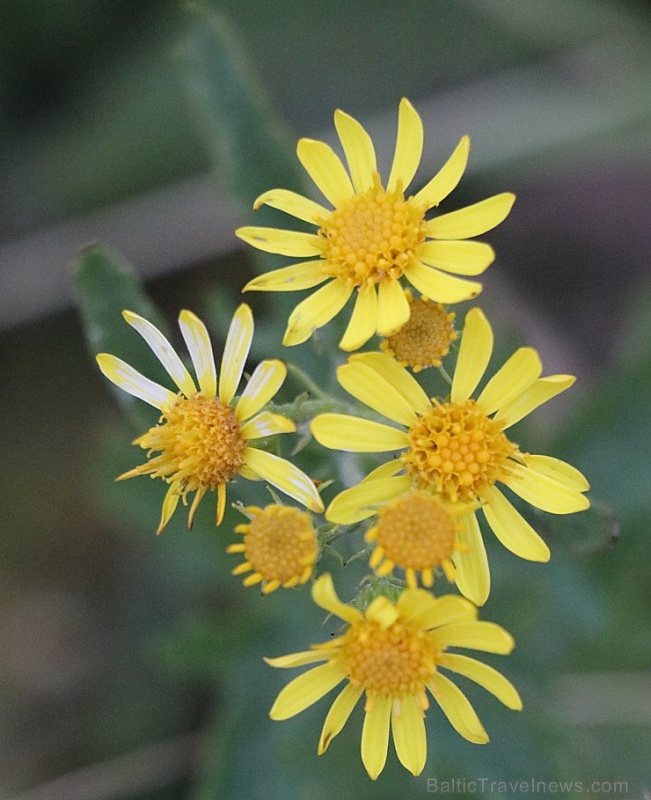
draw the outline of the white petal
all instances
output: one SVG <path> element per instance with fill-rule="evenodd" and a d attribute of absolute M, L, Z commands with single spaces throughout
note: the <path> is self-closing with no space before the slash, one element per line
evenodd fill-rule
<path fill-rule="evenodd" d="M 290 420 L 280 415 L 269 412 L 262 412 L 242 425 L 240 429 L 240 434 L 244 440 L 256 439 L 281 433 L 294 432 L 296 428 L 295 424 Z"/>
<path fill-rule="evenodd" d="M 188 310 L 182 310 L 179 316 L 179 326 L 192 360 L 195 372 L 202 392 L 205 396 L 210 398 L 216 396 L 216 371 L 211 341 L 207 330 L 204 324 L 195 314 Z"/>
<path fill-rule="evenodd" d="M 228 405 L 234 397 L 240 382 L 247 357 L 250 349 L 254 327 L 252 312 L 248 305 L 242 303 L 236 311 L 229 328 L 221 364 L 219 394 L 221 402 Z"/>
<path fill-rule="evenodd" d="M 236 406 L 236 419 L 243 420 L 250 418 L 266 405 L 276 394 L 284 382 L 287 372 L 286 364 L 278 360 L 265 360 L 256 367 Z"/>
<path fill-rule="evenodd" d="M 133 396 L 143 400 L 156 408 L 162 410 L 176 402 L 177 396 L 172 392 L 147 378 L 125 362 L 118 358 L 109 354 L 98 354 L 97 362 L 103 374 L 117 386 Z"/>
<path fill-rule="evenodd" d="M 314 512 L 321 512 L 324 508 L 323 503 L 312 480 L 297 467 L 286 460 L 267 452 L 250 447 L 247 447 L 244 452 L 245 463 L 265 480 L 291 497 L 297 500 Z"/>
<path fill-rule="evenodd" d="M 152 323 L 135 313 L 125 310 L 123 314 L 124 319 L 142 336 L 180 390 L 187 398 L 196 394 L 196 387 L 190 374 L 178 355 L 168 340 Z"/>

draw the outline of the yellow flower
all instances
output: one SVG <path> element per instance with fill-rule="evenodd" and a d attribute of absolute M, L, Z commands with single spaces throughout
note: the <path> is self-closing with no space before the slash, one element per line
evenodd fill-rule
<path fill-rule="evenodd" d="M 424 295 L 437 302 L 455 303 L 477 296 L 482 285 L 457 276 L 479 276 L 494 260 L 494 252 L 488 244 L 463 240 L 483 234 L 502 222 L 512 207 L 515 195 L 506 192 L 459 210 L 429 219 L 425 216 L 455 189 L 468 163 L 469 139 L 465 135 L 442 169 L 417 193 L 404 197 L 419 167 L 423 145 L 422 120 L 406 98 L 399 105 L 398 133 L 392 167 L 386 185 L 381 182 L 372 141 L 359 122 L 338 109 L 333 118 L 348 167 L 348 172 L 335 152 L 324 142 L 301 138 L 296 149 L 299 160 L 332 209 L 285 189 L 272 189 L 255 200 L 254 209 L 266 204 L 317 227 L 314 233 L 256 227 L 241 228 L 235 233 L 250 245 L 265 251 L 309 260 L 256 277 L 243 290 L 288 291 L 309 289 L 326 284 L 296 306 L 289 319 L 283 343 L 288 346 L 302 343 L 341 311 L 355 290 L 355 306 L 339 347 L 349 351 L 359 348 L 376 333 L 390 337 L 409 319 L 410 309 L 399 282 L 403 277 Z"/>
<path fill-rule="evenodd" d="M 381 349 L 394 357 L 401 366 L 408 366 L 416 373 L 427 367 L 440 366 L 444 357 L 448 354 L 451 342 L 458 338 L 454 326 L 455 314 L 447 312 L 442 304 L 430 302 L 428 297 L 415 299 L 410 291 L 406 289 L 405 294 L 410 306 L 410 316 L 407 322 L 394 334 L 381 343 Z"/>
<path fill-rule="evenodd" d="M 346 685 L 334 701 L 326 717 L 317 751 L 322 755 L 334 737 L 341 731 L 362 694 L 366 694 L 361 745 L 362 760 L 370 777 L 375 780 L 385 766 L 390 727 L 399 761 L 416 776 L 424 769 L 427 748 L 424 716 L 429 704 L 427 690 L 431 693 L 455 729 L 470 742 L 484 744 L 490 739 L 467 698 L 440 669 L 450 670 L 475 681 L 511 709 L 519 710 L 523 707 L 518 693 L 509 681 L 493 668 L 468 656 L 447 652 L 448 647 L 460 647 L 507 655 L 513 648 L 513 639 L 504 629 L 492 623 L 477 621 L 477 609 L 465 599 L 451 595 L 435 598 L 423 589 L 405 589 L 394 604 L 383 595 L 372 601 L 364 613 L 339 601 L 330 575 L 322 575 L 313 585 L 313 599 L 321 607 L 348 623 L 340 635 L 309 650 L 265 661 L 275 667 L 288 668 L 323 662 L 293 680 L 280 692 L 270 712 L 271 719 L 282 720 L 292 717 L 319 700 L 344 680 Z"/>
<path fill-rule="evenodd" d="M 158 533 L 162 532 L 172 516 L 180 499 L 186 502 L 187 493 L 196 492 L 189 513 L 188 524 L 190 528 L 198 505 L 208 489 L 217 490 L 217 526 L 221 523 L 225 511 L 227 482 L 237 475 L 253 480 L 265 480 L 314 511 L 322 511 L 323 505 L 312 481 L 303 472 L 286 460 L 252 446 L 251 441 L 275 434 L 295 431 L 294 423 L 285 417 L 261 410 L 281 387 L 286 375 L 286 366 L 279 360 L 262 361 L 256 368 L 237 402 L 233 402 L 250 348 L 254 326 L 250 308 L 243 304 L 237 309 L 230 326 L 220 369 L 218 394 L 216 367 L 207 328 L 191 311 L 183 310 L 179 316 L 179 325 L 195 371 L 199 388 L 171 344 L 157 328 L 145 319 L 129 311 L 123 313 L 125 320 L 142 336 L 178 387 L 174 392 L 148 379 L 122 360 L 110 354 L 98 354 L 97 361 L 105 376 L 123 390 L 161 410 L 161 422 L 133 442 L 148 451 L 148 462 L 120 476 L 118 480 L 146 474 L 164 479 L 170 485 L 164 500 Z"/>
<path fill-rule="evenodd" d="M 250 586 L 263 582 L 262 593 L 267 594 L 281 587 L 292 588 L 307 581 L 312 574 L 318 553 L 318 542 L 309 514 L 296 508 L 273 504 L 264 508 L 250 507 L 245 510 L 251 517 L 250 523 L 237 526 L 235 531 L 244 535 L 244 542 L 228 546 L 227 553 L 243 553 L 245 560 L 232 571 L 234 575 L 252 572 L 243 581 L 244 586 Z"/>
<path fill-rule="evenodd" d="M 453 582 L 455 578 L 453 559 L 455 551 L 463 551 L 464 547 L 457 536 L 461 529 L 459 519 L 468 510 L 464 507 L 446 504 L 437 496 L 426 490 L 413 490 L 399 496 L 377 510 L 377 519 L 365 535 L 365 541 L 375 545 L 369 563 L 378 576 L 388 576 L 396 566 L 405 571 L 406 581 L 411 588 L 417 588 L 417 573 L 421 573 L 422 584 L 429 588 L 433 586 L 435 569 L 441 566 L 449 582 Z"/>
<path fill-rule="evenodd" d="M 582 474 L 570 465 L 553 457 L 523 453 L 503 432 L 545 402 L 571 386 L 575 378 L 564 374 L 541 378 L 542 366 L 535 349 L 519 348 L 486 384 L 476 400 L 471 398 L 486 369 L 493 350 L 492 329 L 482 312 L 474 307 L 466 318 L 449 401 L 430 400 L 414 378 L 385 353 L 354 354 L 338 371 L 339 383 L 358 400 L 403 427 L 397 428 L 379 422 L 338 414 L 324 414 L 315 418 L 310 426 L 316 439 L 327 448 L 359 452 L 381 452 L 400 451 L 396 459 L 382 465 L 358 485 L 339 494 L 326 511 L 327 520 L 350 525 L 374 514 L 377 506 L 415 487 L 433 492 L 446 502 L 480 506 L 488 524 L 502 544 L 522 558 L 545 562 L 551 557 L 547 545 L 495 484 L 502 483 L 527 502 L 549 513 L 568 514 L 589 508 L 589 501 L 583 494 L 590 486 Z M 488 598 L 490 579 L 486 555 L 475 511 L 463 516 L 460 540 L 466 549 L 455 554 L 456 582 L 461 592 L 480 606 Z"/>

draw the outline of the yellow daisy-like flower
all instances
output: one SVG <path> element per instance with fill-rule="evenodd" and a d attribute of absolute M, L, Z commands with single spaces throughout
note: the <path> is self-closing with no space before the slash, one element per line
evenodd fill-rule
<path fill-rule="evenodd" d="M 384 596 L 376 597 L 363 613 L 341 602 L 337 596 L 330 575 L 322 575 L 313 585 L 313 599 L 321 607 L 348 623 L 342 634 L 309 650 L 265 661 L 274 667 L 287 668 L 323 662 L 293 680 L 280 692 L 270 712 L 271 719 L 282 720 L 292 717 L 319 700 L 344 680 L 346 685 L 334 701 L 326 717 L 317 751 L 322 755 L 334 737 L 341 731 L 361 696 L 365 693 L 365 716 L 361 740 L 362 761 L 370 777 L 375 780 L 385 766 L 390 728 L 398 759 L 411 772 L 418 776 L 424 768 L 427 748 L 424 715 L 429 706 L 428 690 L 457 731 L 472 743 L 485 744 L 489 737 L 465 695 L 439 670 L 446 669 L 469 678 L 490 692 L 510 709 L 521 710 L 520 696 L 510 682 L 492 667 L 465 655 L 447 652 L 448 647 L 460 647 L 507 655 L 513 648 L 513 639 L 504 629 L 492 623 L 477 621 L 477 609 L 462 597 L 449 595 L 438 598 L 421 589 L 405 589 L 394 604 Z"/>
<path fill-rule="evenodd" d="M 487 522 L 503 545 L 522 558 L 545 562 L 551 557 L 548 546 L 495 484 L 502 483 L 527 502 L 549 513 L 568 514 L 589 508 L 589 502 L 583 493 L 590 487 L 583 474 L 568 464 L 551 456 L 523 454 L 504 432 L 533 410 L 573 384 L 573 375 L 554 375 L 541 378 L 542 366 L 535 349 L 519 348 L 487 383 L 476 399 L 470 399 L 486 370 L 493 349 L 493 333 L 482 311 L 475 307 L 467 315 L 448 402 L 429 399 L 417 381 L 385 353 L 366 353 L 354 355 L 337 371 L 340 384 L 361 402 L 403 427 L 398 428 L 374 421 L 338 414 L 324 414 L 314 418 L 311 427 L 315 439 L 328 448 L 358 452 L 400 452 L 397 458 L 375 470 L 369 478 L 337 496 L 326 511 L 327 520 L 348 525 L 374 515 L 377 506 L 413 488 L 429 490 L 448 502 L 480 505 Z M 481 606 L 489 595 L 490 579 L 486 555 L 475 512 L 463 516 L 460 539 L 466 550 L 454 554 L 457 584 L 462 593 Z"/>
<path fill-rule="evenodd" d="M 318 542 L 309 514 L 295 508 L 274 504 L 264 508 L 250 507 L 245 510 L 252 518 L 250 523 L 237 526 L 235 531 L 244 535 L 244 542 L 228 546 L 227 553 L 243 553 L 245 560 L 231 572 L 235 575 L 251 572 L 243 581 L 244 586 L 250 586 L 263 582 L 262 591 L 265 595 L 281 587 L 292 588 L 307 581 L 312 574 L 318 553 Z"/>
<path fill-rule="evenodd" d="M 509 213 L 515 196 L 506 192 L 459 210 L 427 219 L 427 214 L 454 190 L 463 175 L 469 154 L 469 138 L 465 135 L 442 169 L 417 193 L 404 197 L 420 163 L 423 146 L 422 120 L 408 100 L 403 99 L 399 105 L 398 132 L 392 167 L 386 185 L 381 182 L 372 141 L 360 122 L 338 109 L 333 118 L 348 167 L 348 172 L 335 152 L 324 142 L 301 138 L 297 148 L 298 159 L 330 205 L 331 209 L 290 191 L 276 188 L 261 195 L 253 204 L 257 210 L 263 203 L 316 226 L 316 233 L 247 226 L 236 231 L 236 235 L 258 249 L 287 256 L 311 259 L 255 278 L 243 290 L 286 291 L 309 289 L 325 284 L 296 306 L 289 319 L 283 343 L 288 346 L 300 344 L 339 313 L 355 290 L 356 298 L 351 318 L 339 347 L 350 352 L 360 347 L 376 333 L 390 337 L 409 319 L 410 309 L 400 283 L 402 277 L 424 295 L 437 302 L 454 303 L 476 297 L 482 284 L 458 276 L 478 276 L 494 261 L 494 252 L 488 244 L 463 240 L 483 234 L 501 223 Z"/>
<path fill-rule="evenodd" d="M 416 373 L 427 367 L 440 366 L 444 357 L 448 354 L 451 342 L 458 338 L 454 326 L 455 314 L 447 312 L 442 304 L 432 302 L 426 297 L 415 299 L 410 291 L 406 289 L 405 294 L 410 306 L 410 315 L 408 321 L 394 334 L 381 343 L 380 348 L 396 359 L 401 366 L 408 366 Z"/>
<path fill-rule="evenodd" d="M 414 490 L 399 496 L 377 510 L 377 519 L 365 535 L 365 541 L 375 545 L 369 564 L 379 577 L 390 575 L 396 566 L 405 571 L 406 581 L 411 588 L 417 588 L 417 576 L 420 571 L 423 585 L 432 588 L 434 581 L 434 570 L 441 567 L 450 583 L 455 579 L 453 560 L 455 551 L 461 551 L 465 549 L 458 537 L 460 529 L 459 517 L 467 512 L 467 508 L 443 503 L 439 497 L 426 490 Z"/>
<path fill-rule="evenodd" d="M 185 504 L 188 493 L 196 492 L 189 511 L 188 524 L 190 528 L 198 505 L 208 489 L 217 490 L 217 526 L 221 523 L 225 511 L 227 482 L 237 475 L 253 480 L 265 480 L 314 511 L 323 511 L 323 504 L 311 479 L 290 462 L 252 446 L 252 440 L 296 430 L 294 423 L 285 417 L 262 410 L 283 384 L 287 370 L 280 360 L 266 360 L 258 365 L 237 402 L 233 403 L 252 341 L 254 327 L 251 309 L 243 303 L 237 310 L 230 325 L 220 369 L 218 393 L 216 368 L 210 339 L 204 323 L 190 311 L 184 309 L 179 316 L 179 327 L 191 357 L 199 387 L 165 336 L 149 321 L 130 311 L 122 313 L 125 319 L 146 341 L 177 387 L 174 392 L 148 379 L 122 360 L 110 354 L 98 354 L 97 361 L 105 376 L 123 390 L 161 410 L 160 423 L 133 442 L 148 451 L 148 462 L 120 476 L 118 480 L 146 474 L 164 479 L 169 485 L 157 534 L 163 531 L 182 497 Z"/>

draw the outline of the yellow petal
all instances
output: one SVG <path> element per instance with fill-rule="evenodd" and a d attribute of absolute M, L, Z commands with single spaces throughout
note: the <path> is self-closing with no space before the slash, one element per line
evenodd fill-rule
<path fill-rule="evenodd" d="M 326 217 L 330 214 L 329 210 L 317 203 L 293 191 L 282 189 L 273 189 L 262 194 L 255 200 L 253 208 L 257 211 L 263 204 L 277 209 L 309 223 L 318 225 L 317 219 Z"/>
<path fill-rule="evenodd" d="M 283 341 L 284 346 L 291 346 L 299 344 L 307 340 L 315 330 L 326 324 L 337 315 L 345 305 L 353 289 L 335 278 L 297 305 L 289 318 Z"/>
<path fill-rule="evenodd" d="M 298 141 L 297 152 L 299 160 L 317 187 L 332 205 L 336 206 L 344 202 L 355 193 L 349 177 L 341 161 L 332 148 L 323 142 L 304 138 Z"/>
<path fill-rule="evenodd" d="M 237 420 L 245 420 L 253 416 L 271 400 L 279 390 L 286 378 L 287 368 L 285 364 L 278 359 L 262 361 L 255 369 L 236 405 L 235 413 Z"/>
<path fill-rule="evenodd" d="M 314 583 L 312 589 L 312 596 L 314 601 L 317 605 L 330 613 L 339 617 L 348 623 L 353 624 L 361 622 L 363 618 L 360 612 L 351 606 L 341 602 L 337 595 L 330 573 L 325 573 L 318 578 Z"/>
<path fill-rule="evenodd" d="M 477 399 L 477 403 L 483 412 L 488 415 L 520 395 L 538 379 L 542 371 L 542 365 L 537 352 L 531 348 L 519 348 L 503 365 L 488 382 Z"/>
<path fill-rule="evenodd" d="M 309 650 L 273 658 L 264 657 L 264 660 L 267 664 L 275 668 L 292 668 L 330 659 L 330 654 L 322 650 Z"/>
<path fill-rule="evenodd" d="M 353 185 L 356 192 L 363 192 L 372 187 L 373 181 L 373 174 L 377 169 L 374 147 L 370 136 L 359 122 L 341 110 L 336 110 L 334 116 L 335 126 L 345 154 Z"/>
<path fill-rule="evenodd" d="M 395 605 L 385 596 L 378 596 L 370 603 L 365 612 L 365 618 L 370 621 L 378 624 L 385 631 L 394 624 L 399 616 L 399 612 Z"/>
<path fill-rule="evenodd" d="M 193 526 L 194 518 L 199 505 L 204 496 L 208 489 L 208 486 L 201 486 L 196 490 L 188 515 L 188 529 L 191 530 Z"/>
<path fill-rule="evenodd" d="M 318 235 L 273 228 L 249 226 L 240 228 L 235 231 L 236 236 L 250 245 L 266 252 L 295 257 L 308 257 L 322 254 L 322 242 Z"/>
<path fill-rule="evenodd" d="M 477 611 L 474 605 L 464 598 L 451 594 L 434 599 L 433 603 L 428 606 L 424 606 L 419 616 L 414 618 L 414 622 L 426 630 L 432 630 L 450 625 L 459 622 L 468 622 L 476 620 Z"/>
<path fill-rule="evenodd" d="M 496 419 L 500 419 L 505 429 L 514 424 L 529 414 L 538 407 L 570 387 L 575 381 L 575 377 L 568 375 L 554 375 L 537 380 L 521 394 L 499 408 L 495 416 Z"/>
<path fill-rule="evenodd" d="M 262 274 L 253 279 L 246 284 L 243 291 L 294 291 L 312 288 L 322 283 L 330 277 L 322 271 L 323 260 L 315 260 L 300 263 Z"/>
<path fill-rule="evenodd" d="M 376 480 L 369 480 L 345 490 L 335 497 L 328 507 L 325 518 L 329 521 L 341 524 L 353 524 L 367 518 L 375 513 L 378 505 L 391 499 L 407 491 L 411 486 L 411 478 L 404 476 L 380 478 Z"/>
<path fill-rule="evenodd" d="M 436 674 L 426 683 L 429 689 L 452 725 L 462 737 L 476 744 L 484 744 L 489 741 L 489 737 L 471 705 L 463 693 L 447 678 L 440 674 Z"/>
<path fill-rule="evenodd" d="M 205 325 L 195 314 L 188 310 L 182 310 L 178 320 L 180 329 L 191 358 L 200 388 L 205 397 L 211 398 L 215 396 L 217 387 L 216 372 L 215 364 L 211 341 Z"/>
<path fill-rule="evenodd" d="M 289 496 L 295 499 L 314 512 L 321 512 L 324 508 L 323 503 L 312 480 L 296 466 L 284 459 L 270 453 L 247 446 L 243 453 L 245 464 L 252 469 L 265 480 Z"/>
<path fill-rule="evenodd" d="M 386 278 L 379 283 L 378 290 L 377 331 L 382 336 L 389 336 L 395 334 L 410 318 L 410 305 L 399 282 L 391 278 Z"/>
<path fill-rule="evenodd" d="M 418 257 L 425 265 L 460 275 L 474 276 L 483 273 L 488 266 L 494 261 L 495 255 L 493 248 L 486 243 L 474 241 L 449 241 L 444 240 L 440 241 L 427 241 L 418 248 Z"/>
<path fill-rule="evenodd" d="M 516 689 L 502 674 L 488 665 L 467 656 L 459 654 L 445 653 L 439 657 L 439 665 L 452 670 L 472 680 L 493 694 L 505 705 L 514 710 L 522 710 L 522 702 Z"/>
<path fill-rule="evenodd" d="M 436 600 L 430 592 L 416 588 L 409 588 L 400 593 L 396 605 L 401 618 L 414 622 L 417 627 L 426 627 L 420 622 L 423 618 L 431 614 L 436 604 Z"/>
<path fill-rule="evenodd" d="M 420 163 L 423 146 L 423 127 L 421 118 L 407 99 L 403 98 L 399 105 L 398 128 L 394 157 L 390 174 L 387 184 L 387 193 L 396 190 L 399 181 L 403 192 L 407 189 L 413 178 Z"/>
<path fill-rule="evenodd" d="M 341 386 L 354 397 L 374 410 L 393 421 L 408 427 L 416 422 L 417 416 L 405 398 L 387 381 L 368 365 L 358 361 L 353 361 L 337 368 L 337 378 Z"/>
<path fill-rule="evenodd" d="M 477 308 L 472 308 L 466 316 L 462 337 L 451 389 L 451 402 L 456 403 L 464 403 L 472 394 L 484 374 L 492 353 L 493 345 L 493 335 L 491 327 L 483 312 Z"/>
<path fill-rule="evenodd" d="M 501 627 L 493 623 L 481 621 L 463 621 L 453 623 L 432 631 L 432 635 L 440 647 L 462 647 L 500 654 L 509 654 L 513 648 L 514 644 L 512 636 Z"/>
<path fill-rule="evenodd" d="M 549 560 L 550 556 L 549 548 L 539 535 L 498 489 L 494 486 L 485 492 L 486 503 L 482 508 L 488 524 L 502 544 L 521 558 L 534 561 L 545 562 Z"/>
<path fill-rule="evenodd" d="M 237 470 L 237 474 L 247 480 L 256 481 L 260 481 L 263 479 L 258 474 L 245 464 L 244 464 Z"/>
<path fill-rule="evenodd" d="M 348 683 L 335 700 L 325 720 L 319 741 L 318 748 L 318 754 L 321 755 L 326 751 L 330 743 L 343 728 L 363 692 L 363 688 L 357 688 Z"/>
<path fill-rule="evenodd" d="M 349 363 L 362 363 L 371 367 L 377 373 L 388 381 L 407 401 L 416 414 L 424 414 L 432 405 L 427 394 L 413 376 L 404 368 L 399 365 L 393 358 L 382 352 L 357 353 L 349 358 Z"/>
<path fill-rule="evenodd" d="M 252 313 L 250 307 L 245 304 L 241 304 L 236 311 L 231 322 L 227 336 L 223 353 L 220 372 L 219 395 L 221 402 L 228 405 L 236 394 L 249 352 L 253 336 L 254 326 Z"/>
<path fill-rule="evenodd" d="M 588 498 L 567 483 L 537 471 L 530 467 L 512 464 L 508 485 L 510 489 L 527 502 L 541 510 L 556 514 L 566 514 L 573 513 L 587 509 L 590 505 Z"/>
<path fill-rule="evenodd" d="M 226 484 L 222 483 L 217 486 L 216 522 L 216 526 L 220 526 L 224 517 L 226 505 L 227 493 Z"/>
<path fill-rule="evenodd" d="M 467 166 L 470 144 L 469 136 L 463 136 L 447 162 L 441 169 L 413 198 L 413 202 L 418 205 L 423 205 L 427 209 L 437 206 L 444 199 L 456 188 Z"/>
<path fill-rule="evenodd" d="M 415 288 L 432 301 L 447 304 L 462 302 L 476 297 L 482 291 L 482 284 L 453 276 L 415 261 L 408 265 L 404 272 L 404 276 Z"/>
<path fill-rule="evenodd" d="M 284 720 L 296 715 L 319 700 L 345 678 L 341 667 L 327 663 L 316 667 L 300 675 L 291 681 L 279 694 L 270 711 L 270 717 L 274 720 Z"/>
<path fill-rule="evenodd" d="M 490 591 L 490 575 L 488 561 L 482 535 L 475 514 L 464 515 L 460 520 L 461 528 L 457 535 L 457 540 L 465 549 L 454 552 L 453 559 L 456 570 L 455 582 L 460 592 L 478 606 L 483 605 L 488 598 Z"/>
<path fill-rule="evenodd" d="M 527 465 L 536 472 L 552 478 L 580 492 L 586 491 L 591 487 L 584 475 L 576 468 L 564 461 L 550 456 L 525 454 L 523 457 Z"/>
<path fill-rule="evenodd" d="M 160 535 L 168 524 L 177 507 L 180 497 L 180 484 L 177 482 L 171 484 L 166 494 L 163 502 L 160 522 L 156 534 Z"/>
<path fill-rule="evenodd" d="M 503 193 L 458 210 L 434 218 L 426 223 L 426 230 L 427 236 L 437 239 L 464 239 L 480 235 L 492 229 L 501 223 L 508 215 L 515 200 L 515 195 L 508 193 Z"/>
<path fill-rule="evenodd" d="M 174 404 L 178 397 L 172 392 L 147 378 L 121 359 L 109 354 L 101 353 L 96 358 L 99 368 L 107 378 L 121 389 L 134 396 L 161 410 Z"/>
<path fill-rule="evenodd" d="M 362 731 L 361 748 L 362 761 L 371 779 L 375 780 L 382 771 L 385 765 L 387 755 L 392 698 L 375 696 L 373 700 L 370 710 L 366 712 Z"/>
<path fill-rule="evenodd" d="M 168 340 L 152 323 L 135 313 L 125 310 L 123 314 L 124 319 L 142 336 L 182 393 L 187 397 L 193 396 L 197 390 L 191 375 Z"/>
<path fill-rule="evenodd" d="M 426 763 L 427 749 L 426 734 L 423 711 L 418 704 L 416 698 L 412 695 L 406 695 L 401 699 L 393 702 L 391 723 L 393 740 L 397 755 L 402 765 L 415 776 L 420 775 Z"/>
<path fill-rule="evenodd" d="M 364 344 L 376 333 L 378 321 L 377 298 L 375 286 L 362 286 L 358 291 L 352 315 L 343 337 L 339 343 L 339 347 L 345 351 L 356 350 Z"/>
<path fill-rule="evenodd" d="M 295 432 L 296 428 L 295 424 L 290 420 L 283 416 L 269 412 L 262 412 L 242 425 L 240 429 L 240 434 L 244 440 L 252 440 L 283 433 Z"/>
<path fill-rule="evenodd" d="M 398 460 L 396 459 L 384 463 L 372 470 L 361 482 L 366 482 L 394 476 L 404 468 L 403 464 Z"/>
<path fill-rule="evenodd" d="M 405 432 L 377 422 L 360 418 L 338 414 L 327 413 L 317 416 L 311 423 L 310 428 L 316 440 L 321 444 L 331 449 L 355 452 L 383 452 L 405 448 L 408 444 Z"/>

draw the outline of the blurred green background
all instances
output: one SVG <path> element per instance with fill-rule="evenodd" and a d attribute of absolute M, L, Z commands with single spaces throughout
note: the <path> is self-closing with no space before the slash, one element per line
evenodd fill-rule
<path fill-rule="evenodd" d="M 454 797 L 515 797 L 517 793 L 464 788 L 464 781 L 582 781 L 564 796 L 600 797 L 615 793 L 615 780 L 628 786 L 616 796 L 646 798 L 651 792 L 651 551 L 647 521 L 651 511 L 651 325 L 649 191 L 651 180 L 651 4 L 620 0 L 466 0 L 218 2 L 197 6 L 150 0 L 9 0 L 0 6 L 0 364 L 0 443 L 4 457 L 0 577 L 0 797 L 27 800 L 278 798 L 417 798 L 428 794 L 428 779 L 457 782 Z M 575 372 L 577 386 L 516 430 L 522 448 L 568 458 L 592 480 L 595 510 L 572 519 L 534 518 L 553 549 L 550 565 L 528 564 L 488 540 L 495 587 L 482 614 L 513 632 L 518 646 L 509 659 L 491 659 L 521 690 L 526 710 L 517 715 L 464 684 L 492 739 L 481 748 L 460 739 L 439 713 L 428 715 L 429 760 L 421 778 L 410 777 L 392 754 L 378 783 L 368 781 L 358 756 L 362 714 L 357 713 L 324 757 L 314 755 L 327 700 L 286 723 L 270 723 L 267 710 L 289 675 L 266 668 L 260 656 L 293 652 L 323 638 L 322 618 L 304 590 L 263 597 L 229 574 L 235 560 L 223 553 L 238 515 L 230 514 L 220 531 L 211 526 L 212 502 L 205 500 L 191 535 L 180 513 L 160 539 L 153 537 L 164 487 L 142 479 L 116 485 L 113 477 L 141 460 L 129 442 L 151 419 L 142 403 L 119 407 L 94 365 L 90 352 L 105 345 L 153 375 L 157 365 L 118 317 L 124 304 L 158 313 L 177 341 L 175 318 L 183 306 L 202 314 L 220 340 L 251 271 L 277 263 L 243 252 L 231 229 L 250 220 L 254 195 L 275 185 L 300 187 L 302 178 L 291 153 L 298 135 L 333 140 L 332 111 L 340 106 L 368 126 L 385 170 L 392 154 L 397 103 L 404 94 L 425 119 L 425 152 L 417 183 L 429 178 L 465 132 L 473 139 L 469 169 L 448 208 L 512 189 L 519 197 L 510 218 L 488 237 L 498 252 L 481 297 L 506 352 L 522 343 L 539 347 L 547 372 Z M 257 327 L 255 358 L 281 355 L 313 368 L 311 344 L 280 355 L 281 328 L 293 298 L 252 297 Z M 326 478 L 327 464 L 312 446 L 298 456 L 301 465 Z M 362 573 L 350 564 L 340 582 L 345 596 Z M 265 502 L 256 490 L 238 486 L 230 497 Z M 334 365 L 325 359 L 314 377 L 331 385 Z M 148 298 L 127 262 L 147 279 Z M 111 248 L 77 252 L 95 240 Z M 290 382 L 284 400 L 299 389 Z"/>

